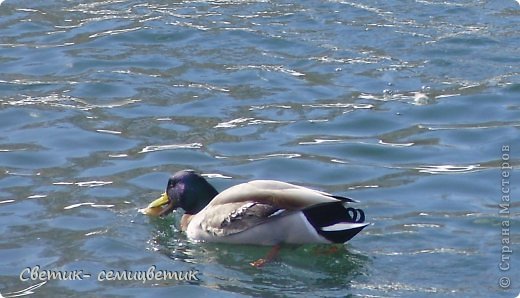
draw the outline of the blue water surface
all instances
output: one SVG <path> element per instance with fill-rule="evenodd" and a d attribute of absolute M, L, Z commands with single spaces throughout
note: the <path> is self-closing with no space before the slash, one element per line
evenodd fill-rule
<path fill-rule="evenodd" d="M 520 292 L 520 201 L 519 192 L 520 130 L 520 4 L 516 1 L 461 1 L 408 0 L 400 1 L 265 1 L 260 0 L 166 1 L 157 0 L 53 1 L 0 1 L 0 257 L 0 292 L 3 297 L 169 297 L 173 296 L 252 297 L 516 297 Z M 287 246 L 275 261 L 258 270 L 248 263 L 267 254 L 268 247 L 190 242 L 178 229 L 180 212 L 164 219 L 150 218 L 136 212 L 162 193 L 170 173 L 187 168 L 198 170 L 219 190 L 253 179 L 277 179 L 355 198 L 372 224 L 344 246 Z M 153 266 L 158 270 L 196 273 L 196 280 L 107 280 L 99 277 L 103 271 L 147 271 Z M 25 272 L 38 266 L 42 270 L 82 272 L 82 280 L 31 280 Z"/>

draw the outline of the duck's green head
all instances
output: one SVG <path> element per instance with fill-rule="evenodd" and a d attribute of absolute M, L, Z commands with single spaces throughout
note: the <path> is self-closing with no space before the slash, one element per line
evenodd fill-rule
<path fill-rule="evenodd" d="M 171 177 L 169 178 L 165 193 L 159 198 L 150 203 L 147 209 L 151 210 L 160 208 L 160 211 L 156 214 L 159 216 L 165 216 L 178 208 L 182 208 L 186 214 L 195 214 L 202 210 L 218 193 L 201 175 L 191 170 L 184 170 L 176 173 Z"/>

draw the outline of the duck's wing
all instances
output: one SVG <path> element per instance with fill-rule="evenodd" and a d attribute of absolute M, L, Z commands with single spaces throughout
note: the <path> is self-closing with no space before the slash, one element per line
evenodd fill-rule
<path fill-rule="evenodd" d="M 347 198 L 335 196 L 327 193 L 283 182 L 271 180 L 256 180 L 250 182 L 237 185 L 227 189 L 215 197 L 200 213 L 196 215 L 199 219 L 201 229 L 212 235 L 219 236 L 224 236 L 238 233 L 280 217 L 318 205 L 334 203 L 341 204 L 344 202 L 355 202 Z"/>
<path fill-rule="evenodd" d="M 225 190 L 215 197 L 209 204 L 214 206 L 223 204 L 253 201 L 274 206 L 280 209 L 295 210 L 300 210 L 304 208 L 323 203 L 342 202 L 356 202 L 348 198 L 332 195 L 327 193 L 288 183 L 272 180 L 255 180 L 245 183 L 236 185 Z"/>
<path fill-rule="evenodd" d="M 196 215 L 200 221 L 200 228 L 204 231 L 215 236 L 225 236 L 235 234 L 249 229 L 253 227 L 271 220 L 279 216 L 283 216 L 284 213 L 288 214 L 288 211 L 275 206 L 254 201 L 249 201 L 245 202 L 233 202 L 215 205 L 210 208 L 204 209 Z"/>

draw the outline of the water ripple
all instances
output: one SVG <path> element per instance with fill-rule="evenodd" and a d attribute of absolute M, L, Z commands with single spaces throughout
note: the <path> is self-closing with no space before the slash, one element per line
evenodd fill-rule
<path fill-rule="evenodd" d="M 186 144 L 180 144 L 160 145 L 150 145 L 145 147 L 138 152 L 140 153 L 147 153 L 151 152 L 167 150 L 188 149 L 199 149 L 203 147 L 204 146 L 200 143 L 190 143 Z"/>
<path fill-rule="evenodd" d="M 296 153 L 273 153 L 275 154 L 270 154 L 263 156 L 248 158 L 249 161 L 253 161 L 264 160 L 274 158 L 285 158 L 289 159 L 301 157 L 301 155 Z"/>
<path fill-rule="evenodd" d="M 297 296 L 423 296 L 435 293 L 445 296 L 512 296 L 480 282 L 496 275 L 500 254 L 489 247 L 500 244 L 497 229 L 504 219 L 499 213 L 500 173 L 505 156 L 513 169 L 518 166 L 520 116 L 517 27 L 518 5 L 515 1 L 348 1 L 286 2 L 258 0 L 164 1 L 0 1 L 0 200 L 1 210 L 0 239 L 3 296 L 25 294 L 18 276 L 23 268 L 40 264 L 48 268 L 76 268 L 96 272 L 107 267 L 138 270 L 158 263 L 176 270 L 195 268 L 204 274 L 198 285 L 146 283 L 136 287 L 116 283 L 108 287 L 93 280 L 78 283 L 60 282 L 27 289 L 43 296 L 94 294 L 101 296 L 166 296 L 174 289 L 182 296 L 204 295 Z M 162 191 L 171 172 L 190 167 L 204 174 L 219 191 L 248 179 L 279 179 L 358 199 L 371 225 L 337 254 L 323 254 L 321 247 L 285 248 L 277 260 L 254 273 L 244 260 L 263 257 L 268 248 L 191 243 L 178 229 L 180 213 L 161 219 L 144 217 L 135 212 Z M 512 221 L 517 219 L 519 202 L 510 202 Z M 511 174 L 511 191 L 517 190 L 517 179 Z M 500 151 L 505 144 L 513 149 L 506 156 Z M 511 266 L 511 276 L 519 276 L 517 267 Z"/>
<path fill-rule="evenodd" d="M 484 169 L 478 164 L 475 165 L 460 166 L 458 165 L 435 165 L 416 167 L 415 169 L 419 171 L 420 172 L 432 174 L 449 174 L 468 173 L 475 172 Z"/>
<path fill-rule="evenodd" d="M 54 182 L 51 184 L 56 185 L 76 185 L 82 187 L 97 187 L 102 186 L 109 185 L 113 183 L 113 181 L 99 181 L 93 180 L 95 181 L 91 181 L 71 182 L 62 181 L 58 182 Z"/>
<path fill-rule="evenodd" d="M 111 208 L 115 206 L 116 205 L 108 204 L 98 204 L 91 202 L 81 202 L 83 203 L 78 203 L 66 206 L 62 209 L 66 210 L 73 209 L 84 206 L 89 206 L 95 208 Z"/>
<path fill-rule="evenodd" d="M 141 101 L 136 99 L 131 99 L 119 101 L 107 104 L 92 104 L 82 99 L 81 99 L 66 95 L 53 94 L 43 97 L 39 97 L 25 96 L 21 99 L 15 99 L 6 101 L 5 104 L 13 106 L 22 106 L 41 105 L 59 108 L 67 108 L 83 110 L 87 111 L 96 108 L 111 108 L 120 107 Z"/>

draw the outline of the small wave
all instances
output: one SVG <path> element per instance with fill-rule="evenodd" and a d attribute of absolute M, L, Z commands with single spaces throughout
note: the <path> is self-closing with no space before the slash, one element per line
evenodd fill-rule
<path fill-rule="evenodd" d="M 396 143 L 386 142 L 382 140 L 379 140 L 378 144 L 386 145 L 394 147 L 409 147 L 414 145 L 414 143 L 413 142 L 407 143 Z"/>
<path fill-rule="evenodd" d="M 130 156 L 127 154 L 121 153 L 123 154 L 109 154 L 108 157 L 113 158 L 124 158 Z"/>
<path fill-rule="evenodd" d="M 213 127 L 216 128 L 231 128 L 235 127 L 240 124 L 248 121 L 253 119 L 255 118 L 238 118 L 226 122 L 222 122 Z"/>
<path fill-rule="evenodd" d="M 110 130 L 100 129 L 95 130 L 100 133 L 115 134 L 117 135 L 123 133 L 120 131 Z"/>
<path fill-rule="evenodd" d="M 151 152 L 168 150 L 185 149 L 199 149 L 203 147 L 204 146 L 200 143 L 191 143 L 187 144 L 180 144 L 160 145 L 152 145 L 144 147 L 139 153 L 146 153 Z"/>
<path fill-rule="evenodd" d="M 82 203 L 78 203 L 66 206 L 62 209 L 67 210 L 76 208 L 87 205 L 92 205 L 95 203 L 88 202 L 84 202 Z"/>
<path fill-rule="evenodd" d="M 344 141 L 345 140 L 335 139 L 314 139 L 313 141 L 309 141 L 301 142 L 297 143 L 300 145 L 311 145 L 329 143 L 339 143 Z"/>
<path fill-rule="evenodd" d="M 437 293 L 441 292 L 441 289 L 434 287 L 419 287 L 403 283 L 395 282 L 384 284 L 368 284 L 353 282 L 352 287 L 361 289 L 365 290 L 380 291 L 389 292 L 404 291 L 408 292 L 431 293 Z M 455 292 L 455 290 L 450 290 L 451 293 Z"/>
<path fill-rule="evenodd" d="M 400 251 L 387 251 L 383 250 L 375 251 L 376 254 L 384 255 L 389 256 L 405 256 L 425 254 L 443 254 L 468 255 L 474 255 L 477 253 L 473 250 L 469 250 L 461 249 L 450 248 L 440 247 L 438 248 L 432 248 L 415 250 L 406 252 Z"/>
<path fill-rule="evenodd" d="M 447 130 L 468 130 L 489 129 L 505 127 L 520 127 L 520 122 L 513 121 L 511 122 L 495 122 L 481 123 L 469 124 L 447 125 L 419 125 L 418 127 L 422 129 L 426 129 L 430 131 Z"/>
<path fill-rule="evenodd" d="M 306 104 L 302 105 L 303 107 L 320 108 L 343 108 L 362 109 L 370 109 L 374 108 L 374 105 L 370 104 L 363 104 L 343 103 L 322 103 L 320 104 Z"/>
<path fill-rule="evenodd" d="M 98 208 L 111 208 L 115 206 L 116 205 L 110 204 L 92 204 L 91 207 Z"/>
<path fill-rule="evenodd" d="M 40 97 L 24 96 L 20 99 L 13 99 L 6 102 L 6 104 L 13 106 L 26 106 L 41 105 L 53 107 L 64 108 L 76 109 L 86 111 L 91 110 L 95 108 L 113 108 L 125 106 L 140 101 L 136 99 L 129 99 L 107 104 L 91 104 L 82 99 L 70 96 L 57 94 L 51 94 L 51 95 Z"/>
<path fill-rule="evenodd" d="M 112 30 L 108 30 L 103 32 L 96 33 L 89 36 L 89 38 L 95 38 L 103 36 L 111 35 L 115 35 L 128 32 L 139 30 L 143 28 L 144 27 L 139 26 L 138 27 L 123 29 Z"/>
<path fill-rule="evenodd" d="M 402 226 L 407 227 L 424 228 L 438 228 L 442 227 L 442 226 L 438 224 L 420 223 L 414 223 L 410 224 L 405 224 Z"/>
<path fill-rule="evenodd" d="M 35 199 L 46 198 L 47 196 L 48 195 L 40 194 L 37 194 L 29 196 L 28 195 L 27 199 Z"/>
<path fill-rule="evenodd" d="M 449 174 L 466 173 L 475 172 L 481 170 L 482 168 L 479 163 L 475 165 L 460 166 L 456 165 L 436 165 L 416 167 L 415 169 L 422 173 L 437 174 Z"/>
<path fill-rule="evenodd" d="M 274 154 L 270 154 L 263 156 L 252 158 L 247 159 L 250 161 L 254 161 L 263 160 L 274 158 L 285 158 L 289 159 L 296 158 L 301 156 L 300 154 L 292 153 L 278 153 Z"/>
<path fill-rule="evenodd" d="M 82 187 L 95 187 L 107 185 L 114 183 L 111 181 L 85 181 L 83 182 L 76 182 L 75 185 Z"/>
<path fill-rule="evenodd" d="M 253 125 L 273 124 L 286 123 L 292 123 L 295 121 L 291 121 L 269 120 L 263 119 L 247 118 L 239 118 L 228 121 L 219 123 L 213 128 L 232 128 L 240 126 Z"/>
<path fill-rule="evenodd" d="M 85 236 L 89 236 L 96 235 L 105 234 L 109 231 L 106 229 L 102 230 L 98 230 L 86 233 Z"/>
<path fill-rule="evenodd" d="M 82 187 L 95 187 L 107 185 L 114 183 L 111 181 L 91 181 L 73 182 L 61 181 L 59 182 L 55 182 L 51 184 L 56 185 L 76 185 Z"/>
<path fill-rule="evenodd" d="M 245 66 L 237 66 L 229 67 L 226 69 L 233 70 L 255 69 L 257 69 L 269 72 L 278 72 L 288 74 L 292 76 L 299 77 L 305 76 L 305 74 L 292 69 L 290 69 L 280 65 L 247 65 Z"/>
<path fill-rule="evenodd" d="M 273 108 L 280 109 L 290 109 L 293 107 L 289 105 L 273 104 L 268 104 L 266 105 L 254 105 L 249 108 L 250 111 L 257 110 L 261 110 Z"/>
<path fill-rule="evenodd" d="M 111 208 L 115 206 L 116 205 L 110 204 L 98 204 L 90 202 L 81 202 L 83 203 L 78 203 L 66 206 L 62 209 L 67 210 L 77 208 L 83 206 L 88 206 L 96 208 Z"/>
<path fill-rule="evenodd" d="M 230 179 L 232 179 L 232 177 L 231 176 L 227 176 L 222 174 L 214 173 L 208 173 L 206 174 L 202 174 L 203 177 L 212 178 Z"/>

